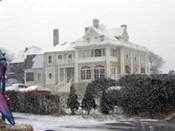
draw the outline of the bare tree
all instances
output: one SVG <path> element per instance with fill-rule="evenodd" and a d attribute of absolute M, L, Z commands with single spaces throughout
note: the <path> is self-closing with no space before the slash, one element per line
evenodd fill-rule
<path fill-rule="evenodd" d="M 158 55 L 151 51 L 149 51 L 149 56 L 150 70 L 150 74 L 157 74 L 161 73 L 161 69 L 165 63 L 165 62 L 162 57 Z"/>
<path fill-rule="evenodd" d="M 0 58 L 4 52 L 5 54 L 5 56 L 8 62 L 11 62 L 14 58 L 15 54 L 11 53 L 6 49 L 4 48 L 0 48 Z"/>

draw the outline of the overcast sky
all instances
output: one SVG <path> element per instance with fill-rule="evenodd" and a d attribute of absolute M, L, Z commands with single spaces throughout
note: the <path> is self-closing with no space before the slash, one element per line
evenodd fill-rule
<path fill-rule="evenodd" d="M 92 26 L 92 19 L 96 18 L 100 20 L 100 23 L 104 23 L 108 26 L 112 28 L 118 27 L 123 24 L 126 24 L 128 29 L 128 33 L 130 37 L 129 41 L 142 46 L 146 46 L 150 50 L 159 55 L 164 59 L 166 63 L 163 68 L 163 72 L 167 72 L 170 70 L 175 70 L 175 0 L 0 0 L 0 47 L 6 48 L 8 50 L 13 53 L 18 53 L 26 47 L 34 45 L 44 49 L 48 48 L 52 46 L 53 40 L 52 34 L 54 29 L 56 28 L 60 30 L 60 41 L 64 42 L 67 41 L 74 41 L 81 38 L 83 36 L 85 27 Z"/>

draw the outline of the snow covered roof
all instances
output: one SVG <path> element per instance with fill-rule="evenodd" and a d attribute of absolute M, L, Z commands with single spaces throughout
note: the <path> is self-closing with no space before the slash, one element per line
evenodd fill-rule
<path fill-rule="evenodd" d="M 118 37 L 122 36 L 123 32 L 125 31 L 125 27 L 113 28 L 111 29 L 103 23 L 99 25 L 99 28 L 96 28 L 92 26 L 93 27 L 89 27 L 98 34 L 100 35 L 104 35 L 106 38 L 110 38 L 114 40 L 118 40 L 115 38 Z M 87 33 L 84 33 L 86 34 L 82 37 L 87 36 L 85 35 L 91 30 L 88 30 Z"/>
<path fill-rule="evenodd" d="M 32 47 L 26 47 L 26 49 L 25 50 L 20 52 L 18 55 L 19 56 L 10 63 L 20 63 L 24 62 L 27 57 L 27 55 L 34 55 L 40 52 L 41 49 L 40 48 L 35 46 L 30 46 Z"/>
<path fill-rule="evenodd" d="M 44 62 L 44 57 L 41 53 L 40 55 L 36 55 L 34 59 L 33 60 L 34 62 L 32 67 L 33 69 L 38 68 L 43 68 Z"/>
<path fill-rule="evenodd" d="M 60 43 L 51 49 L 47 51 L 46 51 L 43 53 L 50 52 L 56 52 L 69 51 L 74 51 L 75 49 L 74 48 L 74 44 L 75 46 L 74 42 L 63 42 L 65 43 Z"/>

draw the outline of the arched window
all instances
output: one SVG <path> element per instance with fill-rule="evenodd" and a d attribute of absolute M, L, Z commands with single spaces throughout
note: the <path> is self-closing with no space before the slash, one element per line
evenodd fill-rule
<path fill-rule="evenodd" d="M 125 72 L 126 74 L 130 74 L 130 68 L 127 64 L 125 67 Z"/>
<path fill-rule="evenodd" d="M 85 66 L 81 68 L 81 80 L 87 80 L 91 79 L 91 68 L 87 66 Z"/>
<path fill-rule="evenodd" d="M 96 66 L 94 70 L 94 79 L 103 78 L 105 77 L 105 71 L 104 66 Z"/>

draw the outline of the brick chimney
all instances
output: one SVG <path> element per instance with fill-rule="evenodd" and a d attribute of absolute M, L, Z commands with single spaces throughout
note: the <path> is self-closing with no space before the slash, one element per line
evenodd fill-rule
<path fill-rule="evenodd" d="M 127 31 L 127 25 L 121 25 L 121 27 L 124 27 Z"/>
<path fill-rule="evenodd" d="M 54 47 L 59 44 L 59 30 L 58 29 L 54 29 L 53 32 L 53 45 Z"/>
<path fill-rule="evenodd" d="M 93 26 L 98 29 L 99 27 L 99 20 L 97 19 L 93 19 Z"/>

